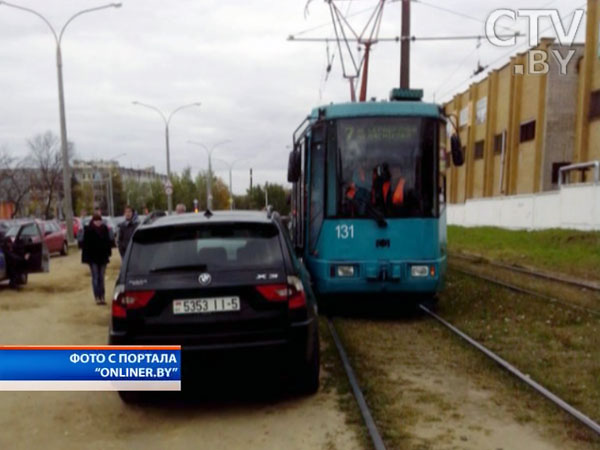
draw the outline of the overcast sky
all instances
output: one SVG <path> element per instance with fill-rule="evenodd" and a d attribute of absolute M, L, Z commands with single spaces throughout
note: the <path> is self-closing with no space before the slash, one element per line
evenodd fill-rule
<path fill-rule="evenodd" d="M 121 165 L 132 167 L 155 166 L 159 172 L 166 172 L 164 127 L 157 113 L 131 104 L 135 100 L 155 105 L 167 113 L 180 105 L 200 101 L 203 106 L 178 112 L 171 122 L 171 168 L 177 172 L 190 165 L 194 173 L 207 167 L 207 157 L 203 149 L 188 144 L 189 139 L 210 145 L 226 140 L 232 141 L 213 152 L 215 157 L 228 161 L 245 158 L 237 163 L 233 179 L 235 193 L 243 193 L 249 184 L 248 168 L 253 167 L 255 183 L 274 182 L 285 183 L 287 159 L 292 132 L 315 105 L 349 100 L 349 87 L 342 77 L 340 55 L 336 54 L 328 81 L 324 82 L 327 60 L 326 43 L 287 42 L 287 36 L 330 23 L 329 9 L 323 0 L 312 0 L 305 12 L 306 0 L 123 0 L 123 7 L 96 12 L 76 18 L 66 31 L 63 42 L 64 78 L 69 141 L 75 142 L 78 159 L 119 157 Z M 27 152 L 26 139 L 50 129 L 58 135 L 59 125 L 54 41 L 46 25 L 33 15 L 0 5 L 0 146 L 4 145 L 16 156 Z M 526 38 L 520 38 L 518 47 L 498 49 L 483 40 L 478 50 L 476 41 L 415 42 L 412 47 L 412 87 L 424 88 L 428 100 L 444 101 L 479 78 L 470 77 L 479 62 L 496 68 L 507 62 L 510 55 L 527 48 Z M 425 0 L 413 3 L 413 36 L 483 35 L 485 18 L 496 8 L 556 8 L 563 17 L 586 4 L 584 0 Z M 399 84 L 399 44 L 382 42 L 373 48 L 368 97 L 386 98 L 391 88 Z M 38 10 L 58 29 L 75 11 L 104 4 L 101 0 L 13 0 L 17 4 Z M 361 30 L 370 13 L 355 14 L 378 3 L 373 0 L 338 1 L 354 27 Z M 400 34 L 400 1 L 387 4 L 379 36 L 394 37 Z M 305 32 L 301 37 L 334 37 L 331 25 Z M 513 24 L 504 18 L 501 24 L 515 30 L 525 30 L 526 21 Z M 584 40 L 585 16 L 577 38 Z M 542 20 L 541 30 L 548 28 L 550 21 Z M 225 166 L 215 161 L 215 171 Z M 226 171 L 217 173 L 227 180 Z M 453 14 L 439 8 L 453 9 Z M 330 55 L 336 51 L 332 42 Z M 554 35 L 551 29 L 543 35 Z"/>

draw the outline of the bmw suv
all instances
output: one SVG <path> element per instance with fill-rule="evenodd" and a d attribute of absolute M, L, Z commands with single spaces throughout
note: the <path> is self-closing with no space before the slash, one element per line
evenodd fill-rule
<path fill-rule="evenodd" d="M 158 218 L 153 222 L 139 227 L 134 234 L 125 254 L 112 301 L 112 318 L 109 333 L 109 345 L 181 345 L 183 363 L 206 354 L 216 352 L 226 358 L 240 350 L 245 354 L 254 350 L 278 351 L 282 357 L 271 360 L 282 362 L 295 391 L 307 394 L 316 392 L 319 384 L 319 345 L 316 300 L 310 286 L 308 272 L 294 254 L 293 247 L 277 213 L 241 212 L 207 212 L 203 214 L 185 214 Z M 181 382 L 186 383 L 184 370 Z M 120 395 L 126 401 L 125 392 Z"/>

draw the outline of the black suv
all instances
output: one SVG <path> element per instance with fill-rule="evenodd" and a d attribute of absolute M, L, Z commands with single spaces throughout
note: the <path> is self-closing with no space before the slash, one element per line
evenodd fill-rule
<path fill-rule="evenodd" d="M 138 227 L 126 251 L 112 302 L 112 318 L 109 334 L 109 345 L 181 345 L 183 363 L 213 352 L 226 357 L 241 350 L 245 355 L 254 350 L 279 352 L 283 357 L 271 359 L 283 363 L 296 391 L 303 393 L 315 393 L 319 384 L 319 345 L 316 301 L 310 285 L 308 272 L 296 257 L 287 233 L 276 214 L 243 211 L 207 213 L 201 214 L 184 214 L 157 218 L 154 222 Z M 186 383 L 184 370 L 181 382 Z"/>

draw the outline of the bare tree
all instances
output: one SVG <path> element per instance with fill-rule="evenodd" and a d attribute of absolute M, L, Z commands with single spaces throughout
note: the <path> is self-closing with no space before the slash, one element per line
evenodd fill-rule
<path fill-rule="evenodd" d="M 34 171 L 33 181 L 34 187 L 40 194 L 44 202 L 44 218 L 49 219 L 51 215 L 52 202 L 62 194 L 62 164 L 60 144 L 59 138 L 50 131 L 45 132 L 47 133 L 37 135 L 28 141 L 28 145 L 30 149 L 29 159 Z M 73 154 L 73 145 L 69 142 L 69 153 Z"/>
<path fill-rule="evenodd" d="M 10 155 L 7 148 L 3 146 L 0 150 L 0 201 L 5 201 L 13 204 L 14 208 L 12 218 L 16 217 L 21 211 L 24 202 L 32 187 L 32 182 L 31 171 L 25 167 L 26 162 L 25 158 L 20 160 Z"/>

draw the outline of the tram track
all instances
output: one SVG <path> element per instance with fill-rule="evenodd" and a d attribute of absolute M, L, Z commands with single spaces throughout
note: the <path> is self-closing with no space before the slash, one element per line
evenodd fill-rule
<path fill-rule="evenodd" d="M 600 424 L 595 421 L 553 393 L 492 351 L 432 311 L 424 305 L 419 305 L 419 309 L 438 322 L 502 367 L 518 379 L 532 388 L 546 399 L 550 401 L 569 414 L 581 423 L 599 435 L 600 435 Z"/>
<path fill-rule="evenodd" d="M 509 290 L 535 297 L 575 310 L 587 313 L 600 318 L 600 310 L 592 309 L 563 300 L 535 291 L 528 289 L 484 275 L 471 271 L 456 267 L 451 267 L 454 271 L 495 284 Z M 553 281 L 561 282 L 561 280 L 555 280 Z"/>
<path fill-rule="evenodd" d="M 386 448 L 382 438 L 379 432 L 363 394 L 355 374 L 343 345 L 333 323 L 331 318 L 327 318 L 328 327 L 337 349 L 357 404 L 375 450 L 385 450 Z"/>
<path fill-rule="evenodd" d="M 600 285 L 596 283 L 583 281 L 533 270 L 528 268 L 520 267 L 514 265 L 487 260 L 483 257 L 478 255 L 466 255 L 454 252 L 450 254 L 450 258 L 454 258 L 473 263 L 482 262 L 489 266 L 503 269 L 517 273 L 564 284 L 573 286 L 581 289 L 585 289 L 593 291 L 600 292 Z"/>

